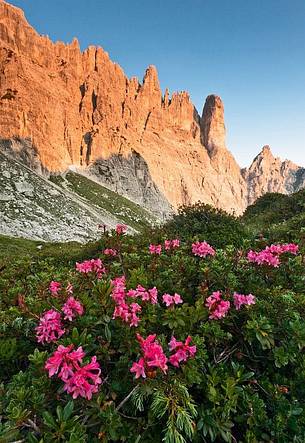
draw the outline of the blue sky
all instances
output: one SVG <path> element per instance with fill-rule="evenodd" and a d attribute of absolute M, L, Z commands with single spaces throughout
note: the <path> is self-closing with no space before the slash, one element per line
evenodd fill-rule
<path fill-rule="evenodd" d="M 112 59 L 120 64 L 129 77 L 135 75 L 141 79 L 147 66 L 152 63 L 157 66 L 162 89 L 169 87 L 170 91 L 187 90 L 200 114 L 206 96 L 212 93 L 220 95 L 224 101 L 228 146 L 242 167 L 248 165 L 264 144 L 269 144 L 274 154 L 283 158 L 288 158 L 305 167 L 305 0 L 119 0 L 54 0 L 50 1 L 24 0 L 11 0 L 11 3 L 23 9 L 29 22 L 39 33 L 48 35 L 53 40 L 71 41 L 75 35 L 83 49 L 92 44 L 101 46 L 108 51 Z"/>

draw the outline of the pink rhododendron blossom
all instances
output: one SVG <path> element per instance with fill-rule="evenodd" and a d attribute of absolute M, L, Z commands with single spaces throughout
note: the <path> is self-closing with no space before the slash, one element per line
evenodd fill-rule
<path fill-rule="evenodd" d="M 100 279 L 105 272 L 106 274 L 106 270 L 101 259 L 93 259 L 89 260 L 85 260 L 84 262 L 80 263 L 76 263 L 76 270 L 82 273 L 88 274 L 89 273 L 95 273 L 98 279 Z"/>
<path fill-rule="evenodd" d="M 53 309 L 45 312 L 40 319 L 39 325 L 35 328 L 37 340 L 40 343 L 48 343 L 57 341 L 65 332 L 65 330 L 62 326 L 61 321 L 61 317 L 60 313 Z"/>
<path fill-rule="evenodd" d="M 92 398 L 92 394 L 98 392 L 98 386 L 102 381 L 100 375 L 101 372 L 99 363 L 96 360 L 96 356 L 92 357 L 91 362 L 81 367 L 85 354 L 81 346 L 75 351 L 73 351 L 73 344 L 66 347 L 60 345 L 50 358 L 46 361 L 45 368 L 49 373 L 49 378 L 57 374 L 60 379 L 64 382 L 64 390 L 71 394 L 74 399 L 80 396 L 89 400 Z"/>
<path fill-rule="evenodd" d="M 117 256 L 117 250 L 109 248 L 105 248 L 107 249 L 104 249 L 103 253 L 106 255 L 111 256 Z"/>
<path fill-rule="evenodd" d="M 145 340 L 140 334 L 136 334 L 137 339 L 140 344 L 143 356 L 138 362 L 133 363 L 132 367 L 130 371 L 135 373 L 136 378 L 142 377 L 145 378 L 146 376 L 145 370 L 149 370 L 151 368 L 158 368 L 166 374 L 168 368 L 167 363 L 168 360 L 165 354 L 164 354 L 162 346 L 156 341 L 156 335 L 149 335 Z"/>
<path fill-rule="evenodd" d="M 111 295 L 112 298 L 115 303 L 115 307 L 113 315 L 113 318 L 121 318 L 124 322 L 128 323 L 132 327 L 137 327 L 140 320 L 137 313 L 141 312 L 142 308 L 138 303 L 130 303 L 130 299 L 134 299 L 138 298 L 147 303 L 156 304 L 158 301 L 158 291 L 156 287 L 147 290 L 147 289 L 140 285 L 138 285 L 136 289 L 132 289 L 126 290 L 126 284 L 125 277 L 118 277 L 112 281 L 113 289 Z"/>
<path fill-rule="evenodd" d="M 254 296 L 251 294 L 246 295 L 235 293 L 233 294 L 234 304 L 235 308 L 238 310 L 244 305 L 251 305 L 256 303 L 255 296 Z"/>
<path fill-rule="evenodd" d="M 209 318 L 212 319 L 219 319 L 225 317 L 230 308 L 230 302 L 222 299 L 222 295 L 220 291 L 215 291 L 217 292 L 213 292 L 211 296 L 206 299 L 206 303 L 205 304 L 208 308 L 210 312 Z"/>
<path fill-rule="evenodd" d="M 164 246 L 165 250 L 170 250 L 171 248 L 171 240 L 165 240 L 164 242 Z"/>
<path fill-rule="evenodd" d="M 113 287 L 111 296 L 115 303 L 115 307 L 113 315 L 113 318 L 121 318 L 124 322 L 128 323 L 130 327 L 137 327 L 140 320 L 137 314 L 142 311 L 142 307 L 137 303 L 129 303 L 127 299 L 134 298 L 139 298 L 145 302 L 149 302 L 152 304 L 156 304 L 158 301 L 157 297 L 158 293 L 157 289 L 155 287 L 147 290 L 139 284 L 136 289 L 131 289 L 126 291 L 125 281 L 125 277 L 118 277 L 112 281 Z"/>
<path fill-rule="evenodd" d="M 164 242 L 164 246 L 165 250 L 169 250 L 179 248 L 180 244 L 180 240 L 179 239 L 176 239 L 172 240 L 165 240 Z"/>
<path fill-rule="evenodd" d="M 193 243 L 192 246 L 192 253 L 197 256 L 206 258 L 209 255 L 214 256 L 216 252 L 215 251 L 213 247 L 209 245 L 206 241 L 202 242 L 196 241 L 198 242 Z"/>
<path fill-rule="evenodd" d="M 278 256 L 271 252 L 266 250 L 263 250 L 259 252 L 257 252 L 250 250 L 247 255 L 247 258 L 249 262 L 255 263 L 261 265 L 265 264 L 266 265 L 274 267 L 278 267 L 280 264 L 280 260 Z"/>
<path fill-rule="evenodd" d="M 79 396 L 91 400 L 93 394 L 98 392 L 99 385 L 103 382 L 100 376 L 101 372 L 100 365 L 96 360 L 96 356 L 92 357 L 92 358 L 90 363 L 76 369 L 72 376 L 66 381 L 64 387 L 64 391 L 66 391 L 70 394 L 72 394 L 72 398 L 75 399 Z"/>
<path fill-rule="evenodd" d="M 171 242 L 171 247 L 174 249 L 180 247 L 180 240 L 178 239 L 173 239 Z"/>
<path fill-rule="evenodd" d="M 248 261 L 260 265 L 265 265 L 273 267 L 277 267 L 281 264 L 279 256 L 285 253 L 290 253 L 296 255 L 298 252 L 299 248 L 297 244 L 289 243 L 291 244 L 273 244 L 260 251 L 256 252 L 251 250 L 248 252 L 247 257 Z"/>
<path fill-rule="evenodd" d="M 162 347 L 156 340 L 156 334 L 150 335 L 145 339 L 140 334 L 136 334 L 137 339 L 140 344 L 143 356 L 139 360 L 138 362 L 134 362 L 129 372 L 135 373 L 135 378 L 144 377 L 145 379 L 151 368 L 160 368 L 165 374 L 168 369 L 167 362 L 169 361 L 174 366 L 178 368 L 181 362 L 186 362 L 189 358 L 193 358 L 195 355 L 197 350 L 195 345 L 189 346 L 192 339 L 189 335 L 184 343 L 180 341 L 177 341 L 175 337 L 172 337 L 169 346 L 170 351 L 173 352 L 169 359 L 165 355 Z"/>
<path fill-rule="evenodd" d="M 116 232 L 118 235 L 122 235 L 126 233 L 127 229 L 127 225 L 123 224 L 117 224 L 116 227 Z"/>
<path fill-rule="evenodd" d="M 135 377 L 136 379 L 140 377 L 146 378 L 145 367 L 145 361 L 143 357 L 141 358 L 140 358 L 138 362 L 134 362 L 130 370 L 130 372 L 131 372 L 135 373 Z"/>
<path fill-rule="evenodd" d="M 195 345 L 191 346 L 189 346 L 190 343 L 192 339 L 189 335 L 184 343 L 180 341 L 177 341 L 174 336 L 173 336 L 169 344 L 169 347 L 170 351 L 176 351 L 170 356 L 169 361 L 173 366 L 178 367 L 179 367 L 180 363 L 182 362 L 186 362 L 189 358 L 193 358 L 195 355 L 197 350 Z"/>
<path fill-rule="evenodd" d="M 158 291 L 156 287 L 154 287 L 148 290 L 148 291 L 150 299 L 150 303 L 153 304 L 157 304 L 158 302 Z"/>
<path fill-rule="evenodd" d="M 159 245 L 155 245 L 151 244 L 149 246 L 149 252 L 152 254 L 156 255 L 160 255 L 162 251 L 162 247 L 159 243 Z"/>
<path fill-rule="evenodd" d="M 130 289 L 127 293 L 127 297 L 134 298 L 141 298 L 142 301 L 147 301 L 151 303 L 152 304 L 156 304 L 158 301 L 158 291 L 156 287 L 147 290 L 139 284 L 136 289 Z"/>
<path fill-rule="evenodd" d="M 76 318 L 76 315 L 83 315 L 84 311 L 83 305 L 72 296 L 70 296 L 64 305 L 63 304 L 62 310 L 65 315 L 64 320 L 67 320 L 72 321 L 75 316 Z"/>
<path fill-rule="evenodd" d="M 51 281 L 49 285 L 49 290 L 52 294 L 53 295 L 57 296 L 59 291 L 61 290 L 61 283 L 55 281 Z"/>
<path fill-rule="evenodd" d="M 162 297 L 163 301 L 166 305 L 166 307 L 168 307 L 174 304 L 178 304 L 183 303 L 183 301 L 180 295 L 176 293 L 173 296 L 169 294 L 164 294 Z"/>
<path fill-rule="evenodd" d="M 81 364 L 82 360 L 85 354 L 81 346 L 76 351 L 72 351 L 75 345 L 71 344 L 66 347 L 60 344 L 57 349 L 53 354 L 47 361 L 45 365 L 45 369 L 49 370 L 49 378 L 58 373 L 60 373 L 59 377 L 64 381 L 67 379 L 65 371 L 61 371 L 65 367 L 69 367 L 72 371 L 76 364 Z"/>

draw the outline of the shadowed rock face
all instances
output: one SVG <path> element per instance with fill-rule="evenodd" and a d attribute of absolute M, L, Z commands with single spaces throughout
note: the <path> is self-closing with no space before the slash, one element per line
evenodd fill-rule
<path fill-rule="evenodd" d="M 169 94 L 168 89 L 163 96 L 155 66 L 148 67 L 141 84 L 137 78 L 128 79 L 119 65 L 111 61 L 103 48 L 91 46 L 82 53 L 76 39 L 70 44 L 54 43 L 47 37 L 39 35 L 27 22 L 22 11 L 0 0 L 0 137 L 8 139 L 15 137 L 28 140 L 36 149 L 43 169 L 53 172 L 61 172 L 72 166 L 94 173 L 96 178 L 125 195 L 129 196 L 154 211 L 168 212 L 170 207 L 176 208 L 181 204 L 188 204 L 199 200 L 238 214 L 242 212 L 253 195 L 258 195 L 262 190 L 259 183 L 252 189 L 250 173 L 242 172 L 225 144 L 224 108 L 220 98 L 214 95 L 208 96 L 201 118 L 193 105 L 187 92 Z"/>

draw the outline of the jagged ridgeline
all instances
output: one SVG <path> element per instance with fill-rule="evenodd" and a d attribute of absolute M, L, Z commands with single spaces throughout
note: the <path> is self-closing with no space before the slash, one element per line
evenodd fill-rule
<path fill-rule="evenodd" d="M 223 103 L 218 96 L 210 95 L 207 99 L 201 115 L 197 112 L 187 92 L 169 94 L 169 90 L 161 91 L 156 68 L 152 65 L 147 69 L 142 82 L 135 78 L 127 78 L 120 66 L 112 61 L 102 48 L 91 46 L 82 53 L 76 39 L 70 44 L 54 43 L 47 37 L 39 35 L 27 22 L 21 10 L 1 0 L 0 5 L 0 134 L 3 139 L 11 140 L 16 137 L 36 148 L 36 163 L 40 164 L 40 173 L 49 174 L 63 173 L 72 167 L 92 176 L 102 184 L 152 211 L 161 219 L 182 204 L 190 204 L 199 201 L 239 214 L 258 197 L 266 192 L 280 192 L 289 193 L 304 187 L 305 171 L 288 161 L 282 162 L 274 158 L 269 150 L 264 148 L 249 169 L 242 170 L 226 147 Z"/>

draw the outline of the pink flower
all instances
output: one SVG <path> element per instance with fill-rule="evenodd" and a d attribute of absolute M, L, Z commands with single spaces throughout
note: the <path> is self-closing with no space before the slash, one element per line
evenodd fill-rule
<path fill-rule="evenodd" d="M 159 243 L 159 245 L 156 245 L 150 244 L 149 249 L 149 251 L 151 254 L 160 255 L 162 251 L 162 247 Z"/>
<path fill-rule="evenodd" d="M 212 293 L 212 295 L 207 298 L 206 301 L 205 305 L 209 308 L 209 310 L 213 309 L 214 306 L 216 306 L 217 302 L 221 300 L 221 293 L 220 291 L 216 291 Z"/>
<path fill-rule="evenodd" d="M 183 301 L 180 295 L 176 293 L 175 293 L 173 297 L 173 300 L 175 304 L 179 304 L 183 303 Z"/>
<path fill-rule="evenodd" d="M 168 359 L 164 353 L 162 347 L 155 339 L 157 335 L 149 335 L 145 340 L 140 334 L 136 334 L 137 340 L 139 341 L 143 355 L 143 360 L 139 360 L 138 364 L 139 364 L 143 367 L 149 367 L 149 368 L 153 367 L 160 368 L 165 374 L 168 368 L 167 363 Z M 139 368 L 133 365 L 134 369 L 132 372 L 136 372 L 136 368 L 140 374 L 144 378 L 143 372 L 145 375 L 144 369 Z"/>
<path fill-rule="evenodd" d="M 295 255 L 298 253 L 298 245 L 292 243 L 290 244 L 273 244 L 258 252 L 250 250 L 247 255 L 247 258 L 249 262 L 255 263 L 259 265 L 267 265 L 273 267 L 277 267 L 281 264 L 279 256 L 285 253 L 291 253 Z"/>
<path fill-rule="evenodd" d="M 192 246 L 192 251 L 194 255 L 201 257 L 206 257 L 209 255 L 214 256 L 216 252 L 215 251 L 206 241 L 202 242 L 196 241 L 198 242 L 193 243 Z"/>
<path fill-rule="evenodd" d="M 127 225 L 123 224 L 117 224 L 116 227 L 116 231 L 117 235 L 122 235 L 126 233 L 127 229 Z"/>
<path fill-rule="evenodd" d="M 197 350 L 195 345 L 191 346 L 189 346 L 189 344 L 192 339 L 189 335 L 184 343 L 176 340 L 174 336 L 173 336 L 169 344 L 169 347 L 170 351 L 174 351 L 175 349 L 175 353 L 170 356 L 169 361 L 173 366 L 178 367 L 179 367 L 180 363 L 182 362 L 186 362 L 189 358 L 193 358 L 195 355 Z"/>
<path fill-rule="evenodd" d="M 84 309 L 81 303 L 78 301 L 72 296 L 70 296 L 64 305 L 63 304 L 62 310 L 65 315 L 64 320 L 67 320 L 72 321 L 72 320 L 77 314 L 81 316 L 82 314 L 83 316 Z"/>
<path fill-rule="evenodd" d="M 175 249 L 179 247 L 180 245 L 180 241 L 179 239 L 175 239 L 173 240 L 165 240 L 164 243 L 165 250 Z"/>
<path fill-rule="evenodd" d="M 92 357 L 91 362 L 81 367 L 85 354 L 81 346 L 76 351 L 72 351 L 74 345 L 72 344 L 66 347 L 60 345 L 50 358 L 47 361 L 44 368 L 49 371 L 49 378 L 57 374 L 60 379 L 64 382 L 64 390 L 71 394 L 74 399 L 80 396 L 89 400 L 92 398 L 92 394 L 98 392 L 98 386 L 102 381 L 100 375 L 101 372 L 99 363 L 96 360 L 96 356 Z"/>
<path fill-rule="evenodd" d="M 169 294 L 164 294 L 162 297 L 163 301 L 166 305 L 166 307 L 168 307 L 174 304 L 178 304 L 183 303 L 183 301 L 180 295 L 176 293 L 175 292 L 174 296 L 173 296 Z"/>
<path fill-rule="evenodd" d="M 173 249 L 180 247 L 180 241 L 179 239 L 175 239 L 171 241 L 171 245 Z"/>
<path fill-rule="evenodd" d="M 171 306 L 174 302 L 173 301 L 173 297 L 169 294 L 163 294 L 162 298 L 164 303 L 166 304 L 166 308 L 167 307 Z"/>
<path fill-rule="evenodd" d="M 113 288 L 111 296 L 115 303 L 115 307 L 114 311 L 113 318 L 121 318 L 124 322 L 129 323 L 129 327 L 137 327 L 140 319 L 136 314 L 142 310 L 141 306 L 136 303 L 129 303 L 130 299 L 140 298 L 144 303 L 148 302 L 155 305 L 158 301 L 158 291 L 156 287 L 147 290 L 147 289 L 140 285 L 138 285 L 136 289 L 130 289 L 126 291 L 125 277 L 118 277 L 112 281 Z"/>
<path fill-rule="evenodd" d="M 206 303 L 205 304 L 208 308 L 210 312 L 209 318 L 212 319 L 217 319 L 224 318 L 229 310 L 230 308 L 230 302 L 228 301 L 222 300 L 222 296 L 220 291 L 215 291 L 217 292 L 213 292 L 211 296 L 206 299 Z"/>
<path fill-rule="evenodd" d="M 154 288 L 148 290 L 149 295 L 150 299 L 150 303 L 153 304 L 157 304 L 158 302 L 158 291 L 156 287 L 152 287 Z"/>
<path fill-rule="evenodd" d="M 71 344 L 65 348 L 63 345 L 59 345 L 57 349 L 53 354 L 47 361 L 45 365 L 45 369 L 49 370 L 49 377 L 51 377 L 59 372 L 59 369 L 61 369 L 59 376 L 63 381 L 67 380 L 68 376 L 77 364 L 81 364 L 82 360 L 85 354 L 80 346 L 76 351 L 71 351 L 75 345 Z"/>
<path fill-rule="evenodd" d="M 146 378 L 145 367 L 145 361 L 143 357 L 141 358 L 140 358 L 138 362 L 134 362 L 130 370 L 130 372 L 134 372 L 135 373 L 135 377 L 136 379 L 142 376 L 144 378 Z"/>
<path fill-rule="evenodd" d="M 92 358 L 90 363 L 82 367 L 78 367 L 73 374 L 65 383 L 64 387 L 64 391 L 66 391 L 70 394 L 72 394 L 72 398 L 75 399 L 79 396 L 91 400 L 93 394 L 98 392 L 98 386 L 103 382 L 100 376 L 101 372 L 100 365 L 96 360 L 96 356 L 92 357 Z"/>
<path fill-rule="evenodd" d="M 165 250 L 170 250 L 171 248 L 171 240 L 165 240 L 164 242 L 164 246 Z"/>
<path fill-rule="evenodd" d="M 35 328 L 36 332 L 36 335 L 38 343 L 48 343 L 57 341 L 65 332 L 65 329 L 62 328 L 61 322 L 61 318 L 60 313 L 52 309 L 45 312 L 40 319 L 39 325 Z"/>
<path fill-rule="evenodd" d="M 111 256 L 117 256 L 117 250 L 109 248 L 105 248 L 107 249 L 104 249 L 103 253 L 106 255 Z"/>
<path fill-rule="evenodd" d="M 106 274 L 106 270 L 101 259 L 90 259 L 92 260 L 87 260 L 81 263 L 76 263 L 76 270 L 82 273 L 88 274 L 89 273 L 95 273 L 98 279 L 100 279 L 105 272 Z"/>
<path fill-rule="evenodd" d="M 52 294 L 52 295 L 56 296 L 58 295 L 58 291 L 62 290 L 61 289 L 61 283 L 55 281 L 51 281 L 49 285 L 49 290 Z"/>
<path fill-rule="evenodd" d="M 238 310 L 244 305 L 251 305 L 256 303 L 255 297 L 251 294 L 246 295 L 235 293 L 233 294 L 234 304 L 235 308 Z"/>

